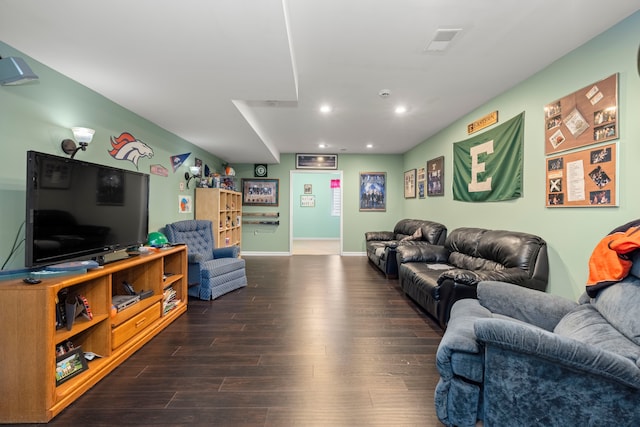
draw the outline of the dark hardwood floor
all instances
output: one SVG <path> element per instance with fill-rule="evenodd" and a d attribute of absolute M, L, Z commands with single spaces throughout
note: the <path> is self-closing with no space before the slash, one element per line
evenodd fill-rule
<path fill-rule="evenodd" d="M 442 426 L 435 415 L 433 393 L 438 377 L 435 365 L 435 352 L 442 335 L 440 327 L 401 293 L 397 280 L 387 280 L 362 257 L 318 256 L 303 255 L 290 257 L 246 257 L 249 286 L 210 302 L 190 299 L 187 313 L 49 423 L 54 426 L 93 425 L 320 426 Z"/>

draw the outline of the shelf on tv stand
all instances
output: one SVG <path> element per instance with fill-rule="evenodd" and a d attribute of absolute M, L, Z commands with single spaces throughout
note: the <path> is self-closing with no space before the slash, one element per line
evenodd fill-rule
<path fill-rule="evenodd" d="M 0 312 L 0 320 L 8 334 L 3 335 L 3 372 L 7 373 L 0 382 L 0 393 L 4 402 L 0 407 L 0 423 L 40 423 L 49 421 L 175 320 L 187 310 L 187 246 L 177 246 L 111 263 L 97 269 L 58 277 L 44 278 L 40 284 L 29 285 L 18 279 L 3 280 L 0 292 L 3 308 Z M 56 347 L 70 340 L 76 348 L 80 346 L 84 352 L 93 352 L 103 357 L 88 362 L 88 369 L 56 385 Z M 81 316 L 76 318 L 69 331 L 66 327 L 56 330 L 56 298 L 61 290 L 83 295 L 88 301 L 94 317 L 90 320 Z M 136 291 L 153 290 L 154 294 L 119 312 L 113 312 L 111 296 L 121 293 L 123 280 L 131 283 Z M 173 309 L 165 313 L 163 309 L 164 290 L 169 287 L 173 288 L 179 301 Z"/>

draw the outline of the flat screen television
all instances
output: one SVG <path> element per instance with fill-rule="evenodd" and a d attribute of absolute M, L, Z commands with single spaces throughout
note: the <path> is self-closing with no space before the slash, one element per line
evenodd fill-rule
<path fill-rule="evenodd" d="M 27 156 L 26 220 L 25 225 L 25 263 L 28 268 L 78 260 L 101 259 L 107 254 L 143 244 L 148 238 L 149 175 L 141 173 L 28 150 Z"/>

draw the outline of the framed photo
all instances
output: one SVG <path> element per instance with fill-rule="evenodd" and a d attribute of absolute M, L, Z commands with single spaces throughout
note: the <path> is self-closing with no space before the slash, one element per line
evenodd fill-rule
<path fill-rule="evenodd" d="M 444 196 L 444 156 L 442 156 L 437 158 L 427 161 L 427 196 Z"/>
<path fill-rule="evenodd" d="M 417 172 L 415 168 L 404 173 L 404 198 L 416 198 L 416 176 Z"/>
<path fill-rule="evenodd" d="M 303 207 L 315 207 L 315 202 L 316 198 L 315 195 L 301 195 L 300 198 L 300 206 Z"/>
<path fill-rule="evenodd" d="M 178 212 L 182 214 L 188 214 L 192 213 L 193 206 L 192 197 L 189 195 L 179 195 L 178 198 Z"/>
<path fill-rule="evenodd" d="M 333 170 L 337 169 L 337 164 L 338 158 L 337 154 L 296 154 L 296 169 L 328 169 Z"/>
<path fill-rule="evenodd" d="M 84 371 L 88 369 L 88 365 L 81 347 L 78 347 L 61 355 L 56 358 L 56 368 L 55 372 L 56 380 L 56 386 L 61 384 Z"/>
<path fill-rule="evenodd" d="M 359 211 L 375 211 L 382 212 L 386 211 L 386 172 L 361 172 L 359 180 Z"/>
<path fill-rule="evenodd" d="M 279 206 L 279 179 L 259 179 L 243 178 L 242 181 L 243 205 L 252 206 Z"/>

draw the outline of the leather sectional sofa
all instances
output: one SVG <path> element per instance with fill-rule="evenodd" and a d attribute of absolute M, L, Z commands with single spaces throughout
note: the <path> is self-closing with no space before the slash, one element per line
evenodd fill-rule
<path fill-rule="evenodd" d="M 443 246 L 447 233 L 447 228 L 443 225 L 439 223 L 425 220 L 409 219 L 403 219 L 396 224 L 393 231 L 381 231 L 365 232 L 365 238 L 366 248 L 368 259 L 390 279 L 398 277 L 396 250 L 397 246 L 414 246 L 419 247 L 435 245 Z"/>
<path fill-rule="evenodd" d="M 437 319 L 442 327 L 446 327 L 452 305 L 458 300 L 465 298 L 477 298 L 476 284 L 485 280 L 501 281 L 545 292 L 547 286 L 549 269 L 546 241 L 537 236 L 521 232 L 462 227 L 451 231 L 447 237 L 443 246 L 431 245 L 399 245 L 396 250 L 399 280 L 401 289 L 427 312 Z"/>

